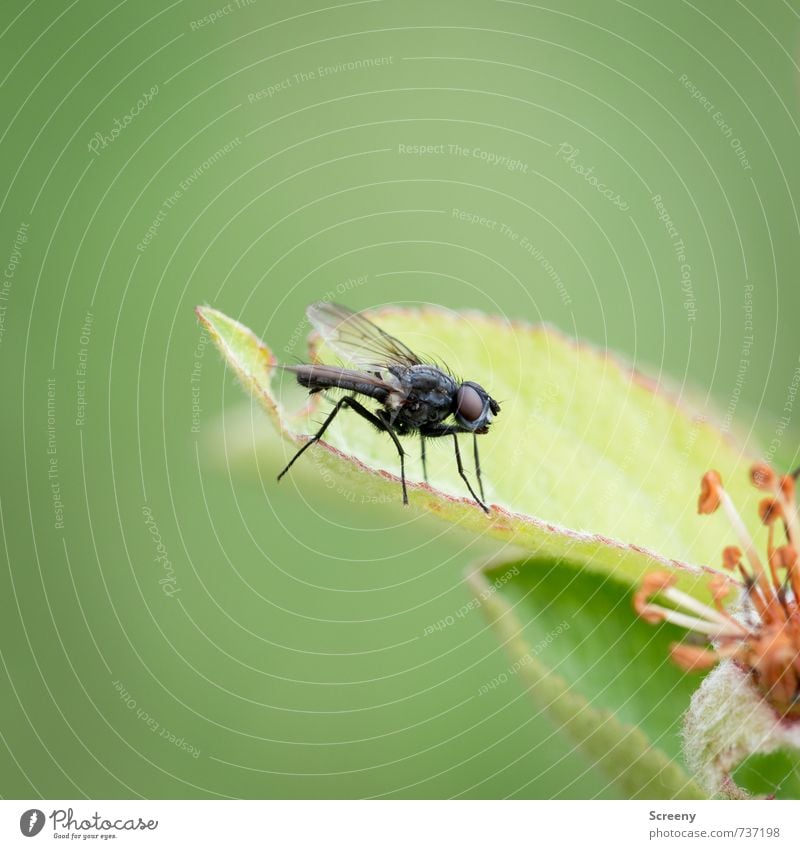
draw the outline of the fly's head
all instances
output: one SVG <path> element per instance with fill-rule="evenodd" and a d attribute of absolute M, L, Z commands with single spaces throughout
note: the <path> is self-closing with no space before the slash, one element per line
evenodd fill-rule
<path fill-rule="evenodd" d="M 466 381 L 461 384 L 456 393 L 453 412 L 457 422 L 474 433 L 482 434 L 487 432 L 494 416 L 500 412 L 500 405 L 477 383 L 470 381 Z"/>

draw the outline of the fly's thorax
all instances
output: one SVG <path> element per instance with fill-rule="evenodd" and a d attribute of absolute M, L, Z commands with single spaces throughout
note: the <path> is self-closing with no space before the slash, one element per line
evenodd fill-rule
<path fill-rule="evenodd" d="M 425 365 L 417 365 L 406 368 L 391 367 L 391 371 L 400 382 L 403 390 L 403 397 L 398 410 L 397 419 L 408 428 L 415 428 L 441 422 L 452 413 L 457 385 L 451 376 L 433 366 Z"/>

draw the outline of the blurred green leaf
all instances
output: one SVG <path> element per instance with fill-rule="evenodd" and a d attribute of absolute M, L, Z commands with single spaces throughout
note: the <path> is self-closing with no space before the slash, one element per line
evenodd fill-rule
<path fill-rule="evenodd" d="M 618 583 L 551 564 L 531 570 L 529 562 L 523 561 L 471 573 L 467 578 L 486 617 L 512 662 L 495 680 L 504 683 L 515 676 L 533 700 L 541 715 L 546 716 L 614 787 L 615 794 L 622 798 L 673 799 L 705 798 L 702 792 L 670 755 L 678 750 L 677 722 L 691 692 L 691 684 L 665 661 L 669 634 L 648 627 L 630 616 L 627 588 Z"/>
<path fill-rule="evenodd" d="M 800 799 L 800 752 L 781 750 L 768 754 L 758 754 L 745 759 L 734 772 L 733 778 L 738 786 L 755 795 L 773 797 L 780 799 Z"/>
<path fill-rule="evenodd" d="M 634 584 L 648 567 L 658 565 L 682 569 L 684 587 L 704 595 L 698 564 L 717 563 L 722 548 L 732 541 L 723 516 L 697 517 L 695 504 L 701 475 L 711 467 L 718 469 L 745 516 L 755 516 L 755 493 L 748 485 L 749 456 L 711 422 L 690 415 L 671 397 L 609 355 L 573 341 L 551 327 L 526 325 L 472 312 L 456 313 L 437 308 L 410 310 L 391 308 L 371 314 L 377 323 L 423 354 L 447 362 L 455 373 L 481 382 L 503 406 L 488 435 L 480 437 L 482 465 L 491 515 L 487 518 L 465 493 L 452 456 L 452 446 L 429 441 L 429 486 L 421 481 L 421 465 L 411 456 L 406 464 L 411 504 L 473 531 L 511 541 L 536 555 L 537 560 L 563 559 Z M 399 501 L 398 460 L 392 442 L 355 416 L 339 416 L 326 433 L 325 439 L 302 460 L 321 474 L 335 476 L 339 490 Z M 290 443 L 299 444 L 318 428 L 320 395 L 291 412 L 279 399 L 283 390 L 272 385 L 274 359 L 269 349 L 246 327 L 209 306 L 196 311 L 225 358 L 251 393 L 261 401 L 280 434 Z M 332 362 L 332 353 L 312 348 L 311 356 Z M 288 460 L 291 451 L 285 445 L 281 455 Z"/>
<path fill-rule="evenodd" d="M 587 696 L 595 708 L 614 712 L 620 721 L 640 726 L 655 743 L 674 757 L 680 754 L 681 717 L 703 676 L 696 674 L 687 674 L 669 660 L 669 644 L 686 636 L 684 630 L 668 624 L 654 627 L 633 614 L 630 588 L 625 584 L 601 575 L 576 569 L 569 564 L 554 562 L 545 563 L 522 559 L 484 566 L 483 577 L 503 600 L 523 629 L 523 636 L 530 645 L 543 647 L 540 654 L 547 665 Z"/>

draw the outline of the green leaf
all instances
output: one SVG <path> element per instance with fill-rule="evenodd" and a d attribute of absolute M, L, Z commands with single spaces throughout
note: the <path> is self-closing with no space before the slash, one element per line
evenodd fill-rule
<path fill-rule="evenodd" d="M 800 757 L 797 751 L 789 751 L 785 749 L 768 754 L 757 754 L 746 759 L 734 772 L 733 778 L 737 785 L 753 795 L 795 800 L 800 798 Z"/>
<path fill-rule="evenodd" d="M 700 478 L 709 468 L 717 468 L 745 517 L 754 516 L 756 494 L 748 484 L 749 458 L 735 440 L 708 421 L 691 415 L 673 398 L 605 352 L 572 341 L 553 328 L 508 321 L 472 312 L 456 313 L 437 308 L 419 310 L 387 309 L 371 314 L 375 321 L 419 352 L 448 363 L 455 373 L 482 383 L 503 406 L 488 435 L 479 437 L 486 496 L 493 509 L 487 518 L 469 497 L 456 471 L 450 441 L 429 441 L 429 486 L 422 482 L 421 465 L 410 442 L 407 472 L 411 504 L 465 528 L 516 543 L 543 560 L 563 559 L 634 584 L 648 567 L 659 565 L 683 569 L 683 586 L 703 596 L 697 564 L 718 563 L 722 548 L 733 541 L 723 516 L 697 517 L 696 502 Z M 223 355 L 248 390 L 260 400 L 286 444 L 270 443 L 283 462 L 317 429 L 327 402 L 316 396 L 298 403 L 296 391 L 274 378 L 274 359 L 268 348 L 242 324 L 207 306 L 196 311 Z M 340 415 L 320 442 L 291 471 L 334 477 L 339 491 L 399 502 L 398 458 L 391 441 L 357 417 Z M 323 349 L 311 354 L 336 363 L 334 355 Z M 471 446 L 465 440 L 461 454 L 471 458 Z"/>
<path fill-rule="evenodd" d="M 515 676 L 538 708 L 613 787 L 613 795 L 624 798 L 665 799 L 705 799 L 701 790 L 663 749 L 677 750 L 675 705 L 689 696 L 675 669 L 664 666 L 665 636 L 620 613 L 621 585 L 552 565 L 533 571 L 525 561 L 472 572 L 467 578 L 486 617 L 511 660 L 511 665 L 496 677 L 502 683 Z M 544 571 L 548 578 L 537 583 L 531 577 Z M 589 700 L 581 692 L 593 693 Z"/>

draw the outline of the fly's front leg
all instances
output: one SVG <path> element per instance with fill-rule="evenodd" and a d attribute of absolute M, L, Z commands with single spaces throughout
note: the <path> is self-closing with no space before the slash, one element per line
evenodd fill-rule
<path fill-rule="evenodd" d="M 468 478 L 464 469 L 458 443 L 457 436 L 460 433 L 474 433 L 466 428 L 459 425 L 430 425 L 419 430 L 424 437 L 440 437 L 452 435 L 454 442 L 454 446 L 457 468 L 460 476 L 465 483 L 470 493 L 475 501 L 484 511 L 488 515 L 490 511 L 482 499 L 477 496 Z M 477 467 L 478 479 L 480 483 L 480 469 L 478 464 Z M 481 484 L 480 489 L 483 497 L 483 489 Z M 475 447 L 477 452 L 477 444 Z"/>
<path fill-rule="evenodd" d="M 423 476 L 426 483 L 428 482 L 427 468 L 426 461 L 426 452 L 425 435 L 420 433 L 421 447 L 421 460 L 423 472 Z"/>
<path fill-rule="evenodd" d="M 473 433 L 473 447 L 475 470 L 477 480 L 482 501 L 485 501 L 485 496 L 482 481 L 481 471 L 477 438 L 477 434 Z"/>
<path fill-rule="evenodd" d="M 490 511 L 480 498 L 475 493 L 463 467 L 460 451 L 458 443 L 457 434 L 453 433 L 454 446 L 458 472 L 468 489 L 473 498 L 484 511 L 488 515 Z"/>

